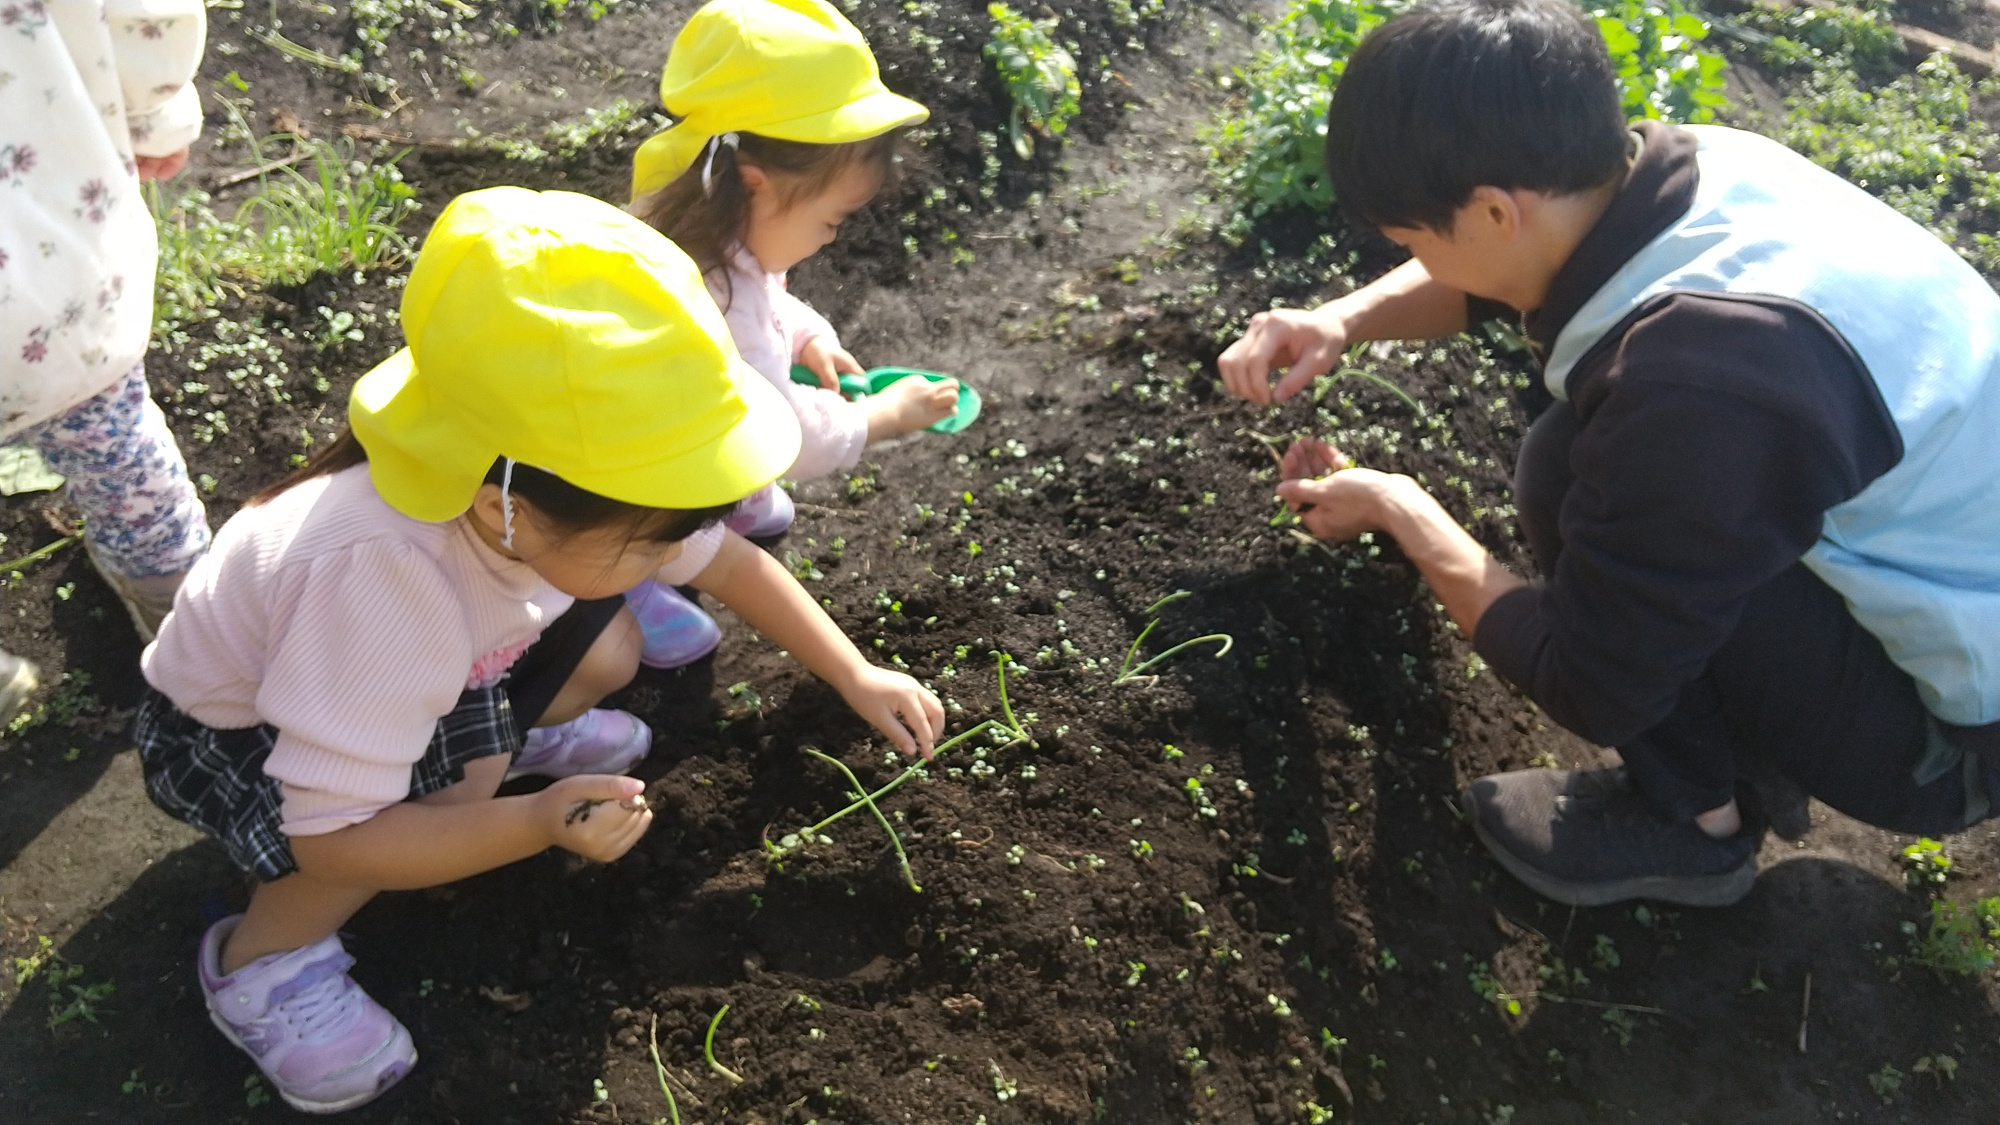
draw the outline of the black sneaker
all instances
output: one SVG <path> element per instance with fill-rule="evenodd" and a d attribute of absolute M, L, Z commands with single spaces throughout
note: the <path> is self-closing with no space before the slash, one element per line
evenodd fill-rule
<path fill-rule="evenodd" d="M 1631 789 L 1623 768 L 1576 770 L 1529 769 L 1480 778 L 1461 797 L 1478 838 L 1510 874 L 1551 900 L 1575 906 L 1595 906 L 1642 898 L 1694 906 L 1725 906 L 1743 899 L 1754 885 L 1759 833 L 1747 832 L 1725 840 L 1713 839 L 1692 823 L 1677 824 L 1660 817 Z"/>

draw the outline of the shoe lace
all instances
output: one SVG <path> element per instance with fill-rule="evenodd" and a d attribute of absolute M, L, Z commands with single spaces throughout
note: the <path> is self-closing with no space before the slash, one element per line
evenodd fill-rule
<path fill-rule="evenodd" d="M 290 981 L 272 990 L 271 1004 L 285 1013 L 287 1021 L 307 1044 L 316 1044 L 338 1036 L 359 1013 L 363 993 L 345 974 L 355 961 L 351 956 L 343 953 L 311 963 Z"/>

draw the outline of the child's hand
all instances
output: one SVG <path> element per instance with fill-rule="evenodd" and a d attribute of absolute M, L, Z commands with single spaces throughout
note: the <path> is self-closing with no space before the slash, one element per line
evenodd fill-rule
<path fill-rule="evenodd" d="M 960 384 L 954 379 L 933 382 L 913 375 L 900 380 L 862 402 L 868 421 L 868 444 L 925 428 L 952 414 L 956 408 Z"/>
<path fill-rule="evenodd" d="M 798 362 L 812 371 L 818 378 L 822 387 L 837 393 L 840 389 L 838 377 L 841 373 L 865 374 L 865 370 L 853 356 L 829 337 L 817 336 L 809 340 L 800 350 Z"/>
<path fill-rule="evenodd" d="M 932 754 L 936 735 L 944 726 L 943 708 L 938 699 L 909 676 L 863 663 L 848 684 L 840 685 L 839 690 L 852 709 L 890 739 L 905 756 L 921 753 L 927 760 Z"/>
<path fill-rule="evenodd" d="M 169 179 L 181 172 L 188 161 L 189 150 L 185 147 L 178 151 L 164 156 L 135 156 L 136 172 L 140 181 L 163 180 Z"/>
<path fill-rule="evenodd" d="M 606 775 L 579 775 L 559 780 L 536 795 L 537 807 L 553 843 L 588 859 L 608 863 L 622 856 L 647 832 L 654 815 L 643 799 L 644 784 L 636 778 Z"/>

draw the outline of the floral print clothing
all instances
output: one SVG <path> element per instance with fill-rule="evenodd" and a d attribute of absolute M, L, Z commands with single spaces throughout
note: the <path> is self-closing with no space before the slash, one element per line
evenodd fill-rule
<path fill-rule="evenodd" d="M 136 156 L 167 156 L 185 148 L 200 134 L 202 113 L 193 81 L 206 37 L 204 0 L 0 0 L 0 439 L 63 414 L 123 381 L 145 353 L 152 320 L 152 290 L 158 252 L 154 224 L 136 175 Z"/>
<path fill-rule="evenodd" d="M 36 448 L 53 470 L 66 476 L 69 497 L 84 513 L 85 531 L 100 558 L 124 576 L 143 578 L 185 573 L 206 550 L 211 539 L 206 513 L 163 412 L 150 397 L 142 366 L 134 365 L 121 382 L 62 415 L 23 433 L 24 440 Z"/>

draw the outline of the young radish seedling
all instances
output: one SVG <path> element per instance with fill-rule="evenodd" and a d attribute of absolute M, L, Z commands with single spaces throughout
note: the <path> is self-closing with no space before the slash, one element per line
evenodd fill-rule
<path fill-rule="evenodd" d="M 730 1005 L 724 1004 L 713 1017 L 707 1029 L 704 1041 L 704 1053 L 708 1066 L 717 1074 L 735 1084 L 740 1084 L 744 1081 L 741 1076 L 719 1062 L 715 1057 L 713 1047 L 715 1035 L 720 1023 L 729 1010 Z"/>
<path fill-rule="evenodd" d="M 1145 610 L 1145 615 L 1151 618 L 1130 647 L 1113 682 L 1115 686 L 1141 679 L 1153 679 L 1146 672 L 1190 647 L 1211 642 L 1220 642 L 1220 647 L 1213 655 L 1218 658 L 1228 653 L 1233 646 L 1233 637 L 1227 634 L 1212 634 L 1194 638 L 1176 645 L 1142 663 L 1133 665 L 1140 648 L 1159 622 L 1159 618 L 1152 616 L 1169 604 L 1192 595 L 1187 591 L 1178 591 L 1155 602 Z"/>
<path fill-rule="evenodd" d="M 825 839 L 821 834 L 825 828 L 859 809 L 867 808 L 881 825 L 895 850 L 903 877 L 913 892 L 922 894 L 922 888 L 915 878 L 899 835 L 876 803 L 930 763 L 923 760 L 914 762 L 894 779 L 871 793 L 845 763 L 812 747 L 803 747 L 804 752 L 835 767 L 852 785 L 853 802 L 814 825 L 783 837 L 774 845 L 767 838 L 764 842 L 768 858 L 776 859 L 809 842 Z M 1000 750 L 1024 742 L 1032 742 L 1029 732 L 1015 718 L 1007 693 L 1005 667 L 1013 661 L 1010 655 L 996 652 L 996 671 L 1003 721 L 986 720 L 937 746 L 930 761 L 935 761 L 952 748 L 987 731 L 997 731 L 1007 737 Z"/>

